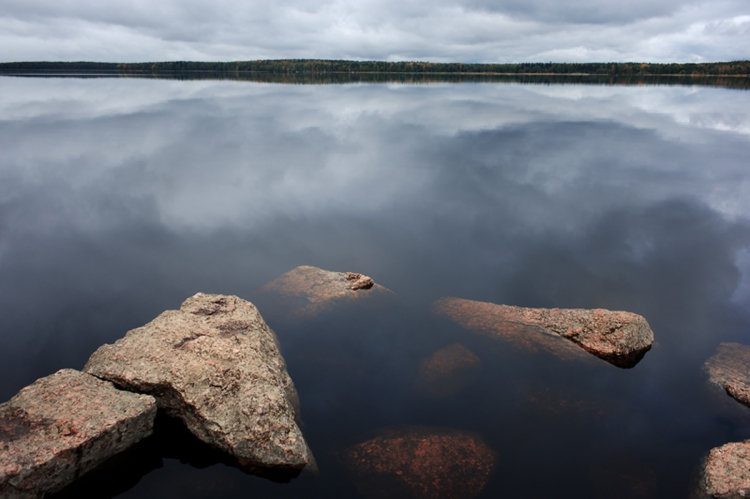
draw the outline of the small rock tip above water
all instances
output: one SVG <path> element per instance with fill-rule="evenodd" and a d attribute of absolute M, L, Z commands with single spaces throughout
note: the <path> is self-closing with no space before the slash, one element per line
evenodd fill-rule
<path fill-rule="evenodd" d="M 291 315 L 304 318 L 314 317 L 325 311 L 330 310 L 341 304 L 367 300 L 376 302 L 375 298 L 383 298 L 395 295 L 392 291 L 374 282 L 372 278 L 360 273 L 327 271 L 316 267 L 304 265 L 296 267 L 265 285 L 262 289 L 263 294 L 271 294 L 276 297 L 275 304 L 287 310 Z"/>

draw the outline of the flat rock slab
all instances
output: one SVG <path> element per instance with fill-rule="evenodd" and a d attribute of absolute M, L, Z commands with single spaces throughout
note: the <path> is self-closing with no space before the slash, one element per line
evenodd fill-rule
<path fill-rule="evenodd" d="M 475 380 L 478 375 L 481 364 L 480 358 L 473 352 L 459 343 L 444 347 L 421 361 L 419 374 L 415 384 L 416 391 L 427 398 L 447 398 L 459 392 L 467 387 Z"/>
<path fill-rule="evenodd" d="M 443 298 L 434 303 L 435 312 L 456 322 L 467 329 L 498 339 L 502 339 L 516 346 L 532 351 L 546 351 L 566 360 L 581 358 L 581 349 L 618 367 L 629 368 L 637 364 L 653 344 L 654 336 L 645 318 L 634 313 L 601 309 L 552 309 L 516 307 L 454 298 Z"/>
<path fill-rule="evenodd" d="M 495 462 L 495 454 L 478 435 L 457 430 L 414 426 L 385 430 L 382 435 L 345 450 L 342 455 L 342 463 L 348 470 L 359 493 L 366 497 L 383 498 L 398 497 L 456 499 L 470 499 L 480 494 L 486 485 Z"/>
<path fill-rule="evenodd" d="M 704 369 L 708 374 L 710 382 L 724 389 L 726 393 L 739 402 L 750 407 L 750 346 L 734 343 L 721 343 L 717 349 L 717 353 L 704 363 Z"/>
<path fill-rule="evenodd" d="M 309 451 L 295 419 L 296 391 L 279 350 L 275 334 L 266 324 L 253 304 L 235 296 L 213 295 L 198 293 L 184 302 L 179 310 L 166 311 L 145 326 L 132 330 L 114 344 L 101 346 L 91 357 L 83 370 L 131 391 L 149 394 L 156 398 L 158 406 L 170 416 L 182 419 L 188 429 L 201 440 L 233 455 L 243 467 L 267 469 L 301 469 L 308 463 Z"/>
<path fill-rule="evenodd" d="M 729 443 L 713 449 L 708 454 L 704 467 L 700 486 L 703 497 L 709 497 L 717 499 L 738 499 L 750 497 L 750 440 L 742 442 Z"/>
<path fill-rule="evenodd" d="M 274 294 L 281 298 L 284 306 L 289 310 L 291 315 L 299 317 L 313 317 L 344 303 L 392 297 L 394 292 L 374 282 L 371 278 L 359 273 L 327 271 L 316 267 L 308 266 L 299 266 L 265 285 L 262 290 L 265 293 Z"/>
<path fill-rule="evenodd" d="M 0 496 L 4 498 L 36 498 L 59 490 L 106 460 L 151 434 L 157 407 L 153 397 L 119 391 L 110 383 L 72 369 L 65 369 L 37 381 L 23 389 L 9 401 L 0 405 Z"/>

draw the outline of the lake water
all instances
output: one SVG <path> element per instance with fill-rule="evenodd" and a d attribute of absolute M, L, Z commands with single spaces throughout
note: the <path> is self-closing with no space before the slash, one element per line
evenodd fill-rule
<path fill-rule="evenodd" d="M 497 456 L 482 497 L 573 498 L 624 497 L 688 497 L 702 456 L 712 447 L 750 437 L 750 411 L 708 390 L 700 367 L 722 341 L 750 342 L 750 91 L 692 86 L 529 85 L 516 83 L 291 85 L 237 81 L 2 77 L 0 81 L 0 397 L 4 401 L 36 379 L 66 367 L 81 369 L 92 352 L 198 292 L 233 294 L 254 301 L 277 335 L 300 396 L 303 430 L 321 469 L 283 484 L 240 472 L 174 428 L 121 458 L 117 465 L 80 485 L 78 497 L 355 497 L 364 490 L 342 462 L 342 452 L 387 428 L 415 425 L 468 431 L 481 437 Z M 432 311 L 433 301 L 446 296 L 527 307 L 604 308 L 637 312 L 648 320 L 657 340 L 653 349 L 633 369 L 620 369 L 602 361 L 580 363 L 526 352 L 464 329 Z M 298 265 L 365 273 L 397 294 L 395 302 L 376 310 L 348 307 L 305 320 L 291 319 L 281 307 L 264 306 L 260 287 Z M 421 361 L 439 349 L 459 342 L 482 360 L 478 375 L 460 391 L 443 398 L 425 397 L 414 388 Z"/>

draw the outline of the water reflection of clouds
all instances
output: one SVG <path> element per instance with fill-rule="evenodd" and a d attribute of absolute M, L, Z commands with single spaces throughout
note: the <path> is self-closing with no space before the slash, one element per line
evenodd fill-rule
<path fill-rule="evenodd" d="M 1 266 L 33 269 L 29 254 L 49 262 L 73 257 L 81 240 L 136 269 L 141 263 L 171 283 L 177 271 L 216 251 L 215 244 L 235 256 L 202 271 L 208 277 L 217 266 L 229 268 L 248 250 L 269 280 L 300 263 L 367 272 L 372 268 L 410 292 L 429 289 L 431 293 L 531 306 L 615 306 L 662 317 L 666 306 L 697 337 L 711 321 L 695 303 L 712 303 L 749 294 L 737 288 L 736 252 L 748 243 L 744 219 L 750 211 L 746 164 L 747 138 L 741 133 L 705 129 L 703 119 L 746 124 L 749 92 L 705 88 L 487 85 L 391 85 L 293 86 L 201 81 L 26 79 L 0 78 L 0 146 L 3 151 L 0 187 Z M 88 257 L 105 266 L 105 256 Z"/>
<path fill-rule="evenodd" d="M 746 93 L 714 89 L 593 87 L 485 85 L 287 87 L 224 82 L 157 82 L 145 80 L 6 80 L 12 92 L 4 92 L 3 117 L 16 120 L 16 134 L 6 129 L 4 150 L 13 152 L 9 168 L 21 168 L 23 179 L 33 178 L 34 170 L 51 165 L 81 186 L 94 179 L 102 180 L 107 167 L 140 173 L 136 176 L 118 173 L 118 182 L 128 182 L 129 193 L 155 197 L 165 223 L 207 227 L 217 223 L 254 225 L 271 210 L 292 216 L 342 207 L 367 212 L 430 187 L 443 168 L 455 168 L 467 158 L 482 160 L 484 167 L 505 169 L 516 180 L 554 191 L 584 182 L 590 186 L 589 201 L 609 187 L 631 188 L 629 195 L 650 193 L 660 200 L 677 194 L 698 196 L 726 213 L 743 215 L 746 183 L 737 181 L 743 166 L 738 157 L 744 140 L 727 133 L 705 133 L 707 123 L 717 130 L 746 128 L 747 118 L 737 100 L 747 100 Z M 487 147 L 484 159 L 464 149 L 466 142 L 483 140 L 503 142 L 504 149 Z M 449 166 L 426 150 L 438 147 L 455 161 Z M 363 202 L 358 189 L 367 185 L 367 203 Z M 639 185 L 639 176 L 648 178 L 648 186 Z M 54 151 L 44 144 L 56 140 Z"/>

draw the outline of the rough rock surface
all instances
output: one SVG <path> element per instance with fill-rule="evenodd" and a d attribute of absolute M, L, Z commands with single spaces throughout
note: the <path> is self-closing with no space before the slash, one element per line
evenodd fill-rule
<path fill-rule="evenodd" d="M 9 401 L 0 405 L 0 498 L 35 498 L 58 490 L 112 456 L 124 450 L 152 433 L 157 404 L 152 397 L 119 391 L 110 383 L 72 369 L 65 369 L 37 381 L 23 389 Z"/>
<path fill-rule="evenodd" d="M 418 393 L 430 398 L 447 398 L 466 388 L 477 376 L 481 363 L 480 358 L 473 352 L 459 343 L 450 345 L 439 350 L 430 356 L 422 360 L 418 377 L 415 386 Z"/>
<path fill-rule="evenodd" d="M 717 353 L 705 362 L 704 367 L 709 376 L 709 381 L 724 389 L 726 393 L 739 402 L 750 407 L 750 346 L 734 343 L 721 343 L 717 349 Z"/>
<path fill-rule="evenodd" d="M 742 442 L 730 443 L 711 449 L 706 459 L 700 486 L 703 497 L 709 497 L 719 499 L 737 499 L 750 497 L 750 440 Z"/>
<path fill-rule="evenodd" d="M 342 463 L 348 469 L 358 491 L 366 497 L 407 497 L 420 498 L 469 499 L 480 494 L 487 482 L 495 461 L 495 453 L 475 434 L 449 429 L 414 426 L 385 430 L 382 435 L 349 448 L 343 452 Z"/>
<path fill-rule="evenodd" d="M 513 344 L 535 351 L 545 350 L 565 359 L 575 358 L 577 354 L 569 342 L 559 342 L 557 338 L 564 338 L 586 351 L 618 367 L 629 368 L 637 364 L 651 347 L 654 337 L 646 320 L 641 316 L 633 313 L 600 309 L 551 309 L 515 307 L 455 298 L 442 298 L 433 305 L 436 312 L 455 321 L 464 327 L 492 337 L 509 341 Z"/>
<path fill-rule="evenodd" d="M 383 286 L 374 283 L 371 278 L 358 273 L 326 271 L 312 266 L 299 266 L 265 285 L 263 291 L 269 293 L 275 293 L 284 299 L 288 308 L 292 310 L 292 315 L 303 317 L 312 317 L 339 304 L 349 301 L 387 297 L 394 293 Z"/>
<path fill-rule="evenodd" d="M 85 367 L 85 371 L 131 391 L 153 395 L 159 407 L 172 417 L 180 417 L 190 431 L 200 439 L 235 456 L 243 467 L 301 469 L 308 463 L 309 451 L 295 419 L 296 391 L 278 347 L 275 335 L 267 325 L 254 305 L 235 296 L 213 295 L 198 293 L 184 302 L 179 310 L 166 311 L 145 326 L 132 330 L 114 344 L 101 346 L 91 357 Z"/>

